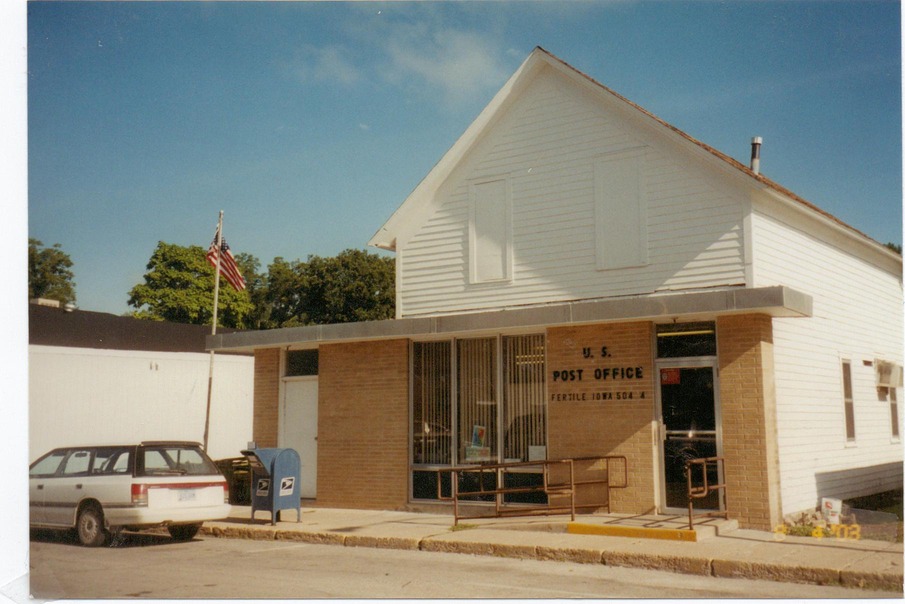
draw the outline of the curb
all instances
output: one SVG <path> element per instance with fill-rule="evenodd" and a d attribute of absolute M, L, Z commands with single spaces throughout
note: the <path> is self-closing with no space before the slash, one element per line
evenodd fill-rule
<path fill-rule="evenodd" d="M 498 544 L 461 540 L 445 533 L 442 538 L 431 537 L 417 538 L 356 535 L 346 535 L 330 532 L 309 532 L 268 527 L 229 527 L 204 525 L 201 534 L 216 538 L 286 541 L 320 544 L 462 554 L 581 563 L 646 569 L 725 578 L 764 579 L 772 581 L 837 586 L 858 589 L 870 589 L 903 593 L 903 571 L 879 572 L 835 569 L 699 557 L 624 552 L 601 549 L 532 545 Z"/>

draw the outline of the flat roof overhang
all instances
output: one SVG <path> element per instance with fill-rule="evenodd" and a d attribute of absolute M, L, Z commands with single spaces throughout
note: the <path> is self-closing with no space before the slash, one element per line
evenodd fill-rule
<path fill-rule="evenodd" d="M 233 351 L 292 346 L 305 347 L 316 344 L 371 340 L 463 335 L 482 332 L 641 320 L 657 320 L 679 318 L 683 320 L 732 314 L 758 313 L 778 317 L 811 317 L 813 301 L 811 296 L 785 286 L 760 287 L 689 293 L 680 293 L 560 303 L 536 307 L 514 308 L 431 317 L 421 317 L 240 332 L 207 336 L 207 350 Z"/>

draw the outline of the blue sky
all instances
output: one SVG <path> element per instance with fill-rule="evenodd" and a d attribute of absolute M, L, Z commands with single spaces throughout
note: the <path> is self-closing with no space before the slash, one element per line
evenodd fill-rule
<path fill-rule="evenodd" d="M 79 307 L 88 310 L 128 313 L 128 291 L 141 280 L 157 241 L 208 246 L 220 211 L 224 209 L 225 233 L 234 251 L 254 254 L 265 268 L 277 255 L 290 260 L 364 247 L 370 238 L 461 134 L 534 47 L 538 45 L 698 139 L 747 164 L 751 136 L 763 136 L 762 173 L 881 242 L 902 242 L 902 164 L 900 6 L 893 2 L 643 2 L 590 0 L 573 2 L 433 2 L 429 3 L 263 2 L 29 2 L 27 8 L 28 96 L 28 235 L 50 245 L 58 242 L 73 259 Z"/>

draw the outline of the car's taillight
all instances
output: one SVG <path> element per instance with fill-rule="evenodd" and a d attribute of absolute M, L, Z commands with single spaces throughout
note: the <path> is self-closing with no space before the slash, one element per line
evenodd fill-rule
<path fill-rule="evenodd" d="M 223 488 L 224 502 L 225 504 L 229 504 L 229 491 L 228 482 L 225 481 L 221 483 L 221 484 Z"/>
<path fill-rule="evenodd" d="M 148 485 L 146 484 L 133 483 L 131 487 L 131 496 L 132 504 L 136 506 L 148 506 Z"/>

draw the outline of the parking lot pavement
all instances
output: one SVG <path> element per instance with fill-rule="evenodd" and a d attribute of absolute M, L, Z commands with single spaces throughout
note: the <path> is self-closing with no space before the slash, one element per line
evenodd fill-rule
<path fill-rule="evenodd" d="M 205 523 L 204 534 L 215 537 L 294 541 L 352 546 L 447 552 L 529 559 L 556 560 L 664 570 L 710 576 L 756 579 L 886 590 L 901 593 L 903 589 L 903 548 L 901 543 L 863 540 L 795 537 L 735 528 L 731 523 L 723 530 L 716 530 L 694 542 L 645 538 L 639 532 L 627 537 L 598 534 L 576 534 L 569 532 L 570 526 L 594 524 L 630 524 L 634 517 L 598 516 L 580 516 L 575 525 L 565 516 L 470 520 L 454 528 L 452 516 L 426 513 L 303 507 L 299 522 L 295 511 L 284 511 L 276 524 L 272 524 L 269 512 L 258 511 L 252 520 L 250 507 L 234 506 L 229 520 Z"/>

